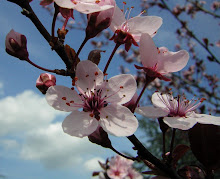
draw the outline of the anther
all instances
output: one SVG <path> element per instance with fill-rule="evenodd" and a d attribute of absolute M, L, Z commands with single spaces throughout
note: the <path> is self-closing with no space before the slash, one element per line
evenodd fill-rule
<path fill-rule="evenodd" d="M 62 100 L 66 100 L 66 97 L 62 97 Z"/>

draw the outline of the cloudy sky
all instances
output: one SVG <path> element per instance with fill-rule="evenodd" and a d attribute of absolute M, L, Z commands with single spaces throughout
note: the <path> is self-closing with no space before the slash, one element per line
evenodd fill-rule
<path fill-rule="evenodd" d="M 52 69 L 59 68 L 57 69 L 65 68 L 62 62 L 59 58 L 50 48 L 46 41 L 39 34 L 30 21 L 20 13 L 21 9 L 13 4 L 4 0 L 0 0 L 0 63 L 0 179 L 2 174 L 9 179 L 58 179 L 63 178 L 68 179 L 77 178 L 86 179 L 91 178 L 92 171 L 99 170 L 97 160 L 104 161 L 107 157 L 111 157 L 114 153 L 89 142 L 87 138 L 80 139 L 66 135 L 62 132 L 61 124 L 67 113 L 57 111 L 50 107 L 46 102 L 43 95 L 35 88 L 35 83 L 41 71 L 32 67 L 28 64 L 6 54 L 4 44 L 5 37 L 12 28 L 16 31 L 26 35 L 28 42 L 28 49 L 31 60 L 40 65 Z M 164 23 L 155 39 L 159 46 L 167 46 L 173 47 L 176 41 L 172 31 L 173 27 L 164 14 L 150 14 L 153 15 L 164 16 Z M 49 31 L 52 18 L 47 11 L 41 8 L 38 0 L 34 0 L 31 4 L 42 22 Z M 82 41 L 85 33 L 78 31 L 69 31 L 67 41 L 73 48 L 77 49 Z M 126 138 L 116 138 L 112 137 L 114 146 L 121 151 L 126 151 L 135 154 L 131 149 L 131 145 Z M 56 82 L 61 85 L 71 86 L 70 79 L 63 77 L 59 77 Z M 115 60 L 114 66 L 110 66 L 110 75 L 119 72 L 118 68 L 114 68 L 123 62 Z M 81 59 L 85 59 L 91 46 L 87 45 L 83 50 L 81 55 Z M 139 8 L 133 10 L 132 16 L 139 14 Z M 107 59 L 110 52 L 103 54 L 103 58 Z M 103 68 L 104 62 L 99 65 Z M 61 27 L 61 22 L 56 25 Z M 205 17 L 201 17 L 200 20 L 204 19 Z M 112 41 L 110 45 L 114 45 Z"/>

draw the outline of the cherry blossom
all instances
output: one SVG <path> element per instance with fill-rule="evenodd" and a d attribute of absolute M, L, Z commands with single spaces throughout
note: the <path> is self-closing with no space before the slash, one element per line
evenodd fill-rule
<path fill-rule="evenodd" d="M 179 71 L 185 67 L 189 59 L 189 55 L 187 51 L 183 50 L 181 50 L 177 52 L 172 52 L 167 49 L 167 48 L 163 47 L 157 48 L 154 43 L 150 35 L 146 34 L 142 34 L 140 41 L 140 55 L 141 61 L 144 67 L 140 67 L 135 65 L 137 69 L 143 69 L 149 77 L 157 77 L 162 80 L 169 81 L 169 79 L 163 75 L 173 72 L 175 72 Z"/>
<path fill-rule="evenodd" d="M 133 134 L 136 130 L 138 126 L 138 122 L 134 115 L 130 111 L 129 109 L 121 105 L 129 101 L 135 93 L 137 88 L 135 78 L 131 75 L 125 74 L 112 77 L 108 80 L 104 78 L 102 71 L 95 64 L 90 61 L 80 61 L 76 68 L 76 78 L 75 83 L 77 90 L 71 89 L 64 86 L 54 86 L 49 88 L 46 94 L 46 99 L 49 105 L 58 110 L 69 112 L 73 112 L 62 122 L 64 132 L 72 136 L 83 137 L 91 134 L 100 126 L 107 132 L 116 136 L 128 136 Z M 80 108 L 84 110 L 79 111 Z M 78 89 L 79 95 L 77 92 Z"/>
<path fill-rule="evenodd" d="M 132 166 L 133 162 L 132 160 L 129 160 L 122 157 L 118 155 L 114 157 L 109 161 L 109 166 L 107 170 L 107 173 L 108 177 L 116 179 L 142 179 L 143 177 L 135 170 L 134 170 Z"/>
<path fill-rule="evenodd" d="M 200 101 L 192 99 L 190 101 L 185 98 L 185 96 L 179 96 L 176 98 L 173 97 L 172 94 L 164 94 L 157 92 L 155 92 L 152 96 L 152 100 L 153 106 L 150 106 L 140 107 L 136 109 L 136 112 L 143 115 L 147 117 L 153 118 L 164 117 L 163 120 L 167 125 L 173 128 L 177 128 L 183 130 L 187 130 L 193 127 L 197 122 L 203 124 L 207 124 L 220 125 L 220 117 L 213 116 L 204 114 L 198 114 L 193 111 L 205 100 L 201 99 Z"/>
<path fill-rule="evenodd" d="M 155 16 L 140 16 L 141 14 L 135 17 L 129 19 L 129 16 L 130 12 L 128 13 L 128 17 L 126 20 L 124 13 L 120 10 L 121 9 L 117 6 L 116 5 L 115 10 L 110 27 L 111 30 L 115 33 L 113 37 L 112 38 L 116 43 L 119 42 L 122 44 L 126 43 L 125 44 L 125 49 L 128 51 L 130 49 L 131 43 L 132 43 L 138 47 L 137 42 L 139 42 L 142 33 L 147 33 L 153 37 L 156 33 L 159 28 L 162 24 L 162 18 Z"/>
<path fill-rule="evenodd" d="M 74 9 L 82 13 L 86 14 L 95 13 L 93 12 L 98 12 L 109 9 L 115 7 L 111 5 L 103 5 L 101 6 L 98 4 L 102 2 L 99 0 L 54 0 L 54 1 L 58 6 L 69 9 Z"/>

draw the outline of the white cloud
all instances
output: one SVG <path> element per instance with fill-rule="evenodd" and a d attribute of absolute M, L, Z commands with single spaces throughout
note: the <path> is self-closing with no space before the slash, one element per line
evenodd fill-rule
<path fill-rule="evenodd" d="M 62 115 L 62 119 L 63 117 L 66 113 L 61 112 L 55 110 L 46 103 L 46 101 L 43 96 L 41 96 L 33 92 L 33 91 L 28 90 L 14 97 L 10 96 L 7 97 L 0 100 L 0 136 L 3 136 L 9 134 L 15 134 L 18 132 L 24 132 L 45 126 L 46 126 L 52 121 L 59 115 Z"/>
<path fill-rule="evenodd" d="M 91 172 L 96 171 L 101 171 L 102 170 L 100 166 L 98 161 L 102 162 L 100 163 L 105 163 L 105 160 L 99 157 L 94 157 L 96 158 L 93 158 L 89 160 L 84 163 L 84 169 Z"/>
<path fill-rule="evenodd" d="M 27 139 L 21 151 L 21 158 L 28 160 L 37 160 L 42 162 L 45 167 L 50 168 L 67 168 L 82 164 L 86 157 L 96 154 L 98 149 L 102 153 L 101 147 L 95 145 L 89 142 L 87 138 L 82 138 L 84 139 L 69 136 L 62 131 L 61 123 L 54 124 L 50 124 L 48 127 L 32 131 L 27 134 Z"/>

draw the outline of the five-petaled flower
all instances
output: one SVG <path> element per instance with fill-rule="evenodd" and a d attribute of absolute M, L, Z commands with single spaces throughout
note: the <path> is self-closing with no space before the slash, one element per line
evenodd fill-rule
<path fill-rule="evenodd" d="M 204 114 L 198 114 L 193 111 L 204 101 L 203 97 L 198 103 L 198 100 L 190 100 L 190 101 L 185 98 L 185 96 L 179 96 L 176 98 L 173 97 L 172 94 L 162 94 L 158 92 L 155 92 L 152 96 L 152 102 L 154 106 L 150 106 L 140 107 L 136 109 L 136 112 L 143 115 L 147 117 L 153 118 L 164 117 L 163 120 L 167 125 L 173 128 L 177 128 L 183 130 L 187 130 L 193 127 L 197 122 L 203 124 L 207 124 L 220 125 L 220 117 L 213 116 Z"/>
<path fill-rule="evenodd" d="M 162 18 L 155 16 L 140 16 L 141 14 L 135 17 L 128 19 L 129 17 L 126 19 L 124 13 L 120 10 L 121 9 L 117 6 L 116 5 L 115 10 L 110 27 L 110 29 L 114 32 L 114 36 L 111 38 L 114 39 L 115 43 L 125 44 L 125 48 L 127 52 L 130 48 L 133 43 L 136 46 L 138 46 L 137 42 L 139 42 L 142 33 L 147 33 L 153 37 L 156 33 L 159 28 L 162 24 Z"/>
<path fill-rule="evenodd" d="M 164 76 L 166 74 L 179 71 L 185 67 L 189 59 L 189 55 L 187 51 L 183 50 L 177 51 L 179 52 L 174 52 L 168 51 L 168 49 L 164 47 L 157 48 L 149 34 L 142 34 L 140 41 L 140 56 L 143 67 L 141 67 L 136 65 L 134 66 L 138 69 L 143 69 L 148 77 L 157 78 L 167 81 L 171 80 Z"/>
<path fill-rule="evenodd" d="M 71 89 L 64 86 L 52 86 L 47 90 L 46 97 L 47 102 L 53 107 L 58 110 L 72 112 L 69 116 L 67 116 L 62 125 L 64 132 L 70 135 L 80 137 L 88 136 L 96 130 L 99 125 L 107 132 L 116 136 L 128 136 L 133 134 L 136 130 L 138 126 L 138 122 L 133 113 L 127 108 L 121 105 L 129 101 L 135 93 L 137 88 L 135 79 L 132 75 L 124 74 L 113 77 L 108 80 L 104 78 L 102 71 L 95 64 L 90 61 L 80 61 L 76 68 L 76 80 L 75 85 L 79 93 L 73 88 Z M 83 111 L 79 111 L 80 107 Z"/>

